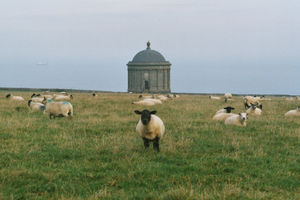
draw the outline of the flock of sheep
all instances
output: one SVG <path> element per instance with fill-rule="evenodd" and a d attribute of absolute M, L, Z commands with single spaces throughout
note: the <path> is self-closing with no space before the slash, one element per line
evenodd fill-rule
<path fill-rule="evenodd" d="M 57 117 L 63 117 L 72 118 L 73 114 L 73 106 L 69 101 L 74 97 L 65 92 L 60 92 L 62 93 L 52 95 L 46 92 L 45 94 L 32 94 L 31 98 L 28 102 L 29 108 L 33 111 L 44 111 L 44 113 L 49 115 L 50 119 Z M 153 148 L 159 153 L 159 140 L 164 136 L 165 128 L 163 121 L 156 115 L 157 111 L 150 111 L 146 109 L 141 111 L 135 110 L 136 114 L 140 115 L 140 119 L 136 127 L 136 130 L 143 140 L 145 148 L 149 147 L 151 142 L 153 142 Z M 262 105 L 261 101 L 266 100 L 272 100 L 268 98 L 252 96 L 246 96 L 242 98 L 246 111 L 242 113 L 235 114 L 231 112 L 234 108 L 230 106 L 221 109 L 216 112 L 212 119 L 216 121 L 224 121 L 225 125 L 246 126 L 246 122 L 248 118 L 248 115 L 262 115 Z M 132 103 L 133 104 L 147 106 L 152 106 L 157 104 L 161 104 L 165 101 L 179 98 L 179 95 L 173 94 L 167 95 L 146 95 L 148 96 L 141 95 L 139 96 L 140 100 Z M 288 111 L 284 116 L 300 116 L 300 106 L 297 109 Z M 24 101 L 24 98 L 20 96 L 14 96 L 11 94 L 7 94 L 6 98 L 13 101 Z M 232 94 L 226 93 L 224 97 L 225 102 L 232 101 Z M 212 100 L 221 100 L 222 98 L 218 96 L 208 96 Z M 97 93 L 93 93 L 92 96 L 96 97 Z M 296 96 L 293 100 L 297 99 L 300 100 L 300 98 Z M 285 98 L 289 101 L 292 98 Z"/>

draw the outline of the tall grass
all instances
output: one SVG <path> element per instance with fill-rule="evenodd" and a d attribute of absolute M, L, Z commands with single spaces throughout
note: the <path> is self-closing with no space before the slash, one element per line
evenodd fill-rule
<path fill-rule="evenodd" d="M 132 111 L 145 108 L 130 103 L 138 98 L 133 94 L 100 94 L 96 99 L 87 94 L 75 93 L 72 102 L 74 109 L 74 118 L 70 120 L 62 118 L 50 119 L 41 113 L 29 112 L 25 102 L 21 103 L 11 102 L 4 98 L 5 93 L 0 93 L 0 199 L 300 199 L 300 118 L 284 118 L 283 113 L 300 105 L 299 101 L 287 102 L 279 98 L 264 102 L 263 115 L 258 117 L 250 116 L 246 127 L 225 126 L 223 123 L 210 120 L 214 113 L 225 105 L 230 105 L 236 108 L 235 113 L 244 111 L 241 97 L 234 97 L 234 101 L 226 104 L 222 101 L 212 101 L 206 96 L 185 96 L 148 109 L 159 111 L 157 115 L 165 122 L 166 132 L 160 143 L 161 152 L 157 153 L 151 148 L 145 150 L 141 139 L 134 130 L 139 117 Z M 14 93 L 14 95 L 21 95 L 29 99 L 31 93 Z"/>

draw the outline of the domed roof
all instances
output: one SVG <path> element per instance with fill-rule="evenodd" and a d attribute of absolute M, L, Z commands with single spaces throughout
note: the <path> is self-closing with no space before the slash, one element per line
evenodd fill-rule
<path fill-rule="evenodd" d="M 163 56 L 162 54 L 157 51 L 151 49 L 150 47 L 150 43 L 148 40 L 147 44 L 147 48 L 146 49 L 141 51 L 135 55 L 133 59 L 130 63 L 163 63 L 167 62 Z"/>

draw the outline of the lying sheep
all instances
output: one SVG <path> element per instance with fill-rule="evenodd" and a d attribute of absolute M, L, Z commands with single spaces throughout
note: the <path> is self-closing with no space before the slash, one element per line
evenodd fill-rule
<path fill-rule="evenodd" d="M 73 114 L 73 107 L 71 103 L 67 102 L 53 102 L 50 100 L 47 101 L 45 105 L 45 110 L 44 112 L 49 115 L 50 119 L 53 117 L 53 118 L 58 117 L 67 117 L 72 118 Z"/>
<path fill-rule="evenodd" d="M 242 126 L 246 126 L 246 121 L 248 118 L 248 114 L 246 113 L 238 113 L 240 114 L 235 114 L 229 117 L 225 120 L 225 125 L 231 125 Z"/>
<path fill-rule="evenodd" d="M 208 97 L 212 100 L 220 100 L 222 98 L 215 96 L 210 96 Z"/>
<path fill-rule="evenodd" d="M 69 101 L 74 98 L 72 97 L 74 96 L 70 95 L 66 96 L 60 95 L 55 95 L 54 98 L 54 100 L 59 101 Z"/>
<path fill-rule="evenodd" d="M 230 113 L 218 113 L 213 116 L 213 120 L 218 121 L 223 121 L 227 119 L 227 118 L 232 116 L 236 114 Z"/>
<path fill-rule="evenodd" d="M 163 95 L 159 95 L 156 97 L 162 101 L 167 101 L 168 99 L 169 98 Z"/>
<path fill-rule="evenodd" d="M 232 113 L 230 112 L 236 108 L 229 106 L 227 107 L 226 107 L 217 111 L 216 114 L 221 113 Z"/>
<path fill-rule="evenodd" d="M 285 114 L 286 117 L 293 116 L 300 116 L 300 107 L 296 107 L 298 108 L 295 110 L 291 110 L 286 113 Z"/>
<path fill-rule="evenodd" d="M 41 103 L 34 102 L 31 100 L 28 101 L 28 105 L 30 109 L 30 110 L 35 111 L 41 111 L 45 110 L 45 105 Z"/>
<path fill-rule="evenodd" d="M 131 104 L 141 105 L 148 106 L 152 106 L 156 104 L 161 104 L 161 100 L 160 103 L 156 103 L 159 102 L 154 100 L 154 99 L 145 99 L 140 101 L 134 102 Z"/>
<path fill-rule="evenodd" d="M 135 110 L 134 112 L 139 115 L 141 115 L 141 117 L 136 127 L 137 134 L 138 133 L 143 139 L 145 148 L 148 148 L 150 144 L 148 143 L 153 142 L 153 149 L 156 149 L 158 153 L 159 151 L 159 141 L 163 136 L 165 131 L 165 127 L 163 122 L 159 117 L 155 115 L 158 111 L 153 111 L 145 110 L 141 111 Z"/>
<path fill-rule="evenodd" d="M 24 98 L 20 96 L 14 96 L 11 94 L 7 94 L 6 97 L 7 99 L 17 101 L 24 101 Z"/>
<path fill-rule="evenodd" d="M 139 98 L 148 99 L 152 99 L 156 97 L 153 95 L 139 95 Z"/>
<path fill-rule="evenodd" d="M 252 115 L 261 115 L 262 111 L 262 110 L 255 105 L 253 104 L 251 104 L 251 106 L 246 112 L 247 114 Z M 262 105 L 259 106 L 262 108 Z"/>

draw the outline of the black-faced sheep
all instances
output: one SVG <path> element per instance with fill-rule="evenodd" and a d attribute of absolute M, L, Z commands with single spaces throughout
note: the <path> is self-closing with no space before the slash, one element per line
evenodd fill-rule
<path fill-rule="evenodd" d="M 240 114 L 235 114 L 229 117 L 225 120 L 225 125 L 231 125 L 242 126 L 246 126 L 246 121 L 248 118 L 248 114 L 246 113 L 238 113 Z"/>
<path fill-rule="evenodd" d="M 41 111 L 45 110 L 45 105 L 41 103 L 34 102 L 31 100 L 28 101 L 28 105 L 30 109 L 30 110 L 35 111 Z"/>
<path fill-rule="evenodd" d="M 153 142 L 153 149 L 156 149 L 158 153 L 159 151 L 159 141 L 163 136 L 165 131 L 165 127 L 163 122 L 159 117 L 155 115 L 157 111 L 153 111 L 145 110 L 141 111 L 135 110 L 134 112 L 139 115 L 141 115 L 141 117 L 136 127 L 137 134 L 138 133 L 143 139 L 145 148 L 149 148 L 150 142 Z"/>
<path fill-rule="evenodd" d="M 232 113 L 230 112 L 236 108 L 229 106 L 227 107 L 226 107 L 217 111 L 216 114 L 221 113 Z"/>
<path fill-rule="evenodd" d="M 7 99 L 17 101 L 24 101 L 24 98 L 20 96 L 14 96 L 11 94 L 7 94 L 6 97 Z"/>

